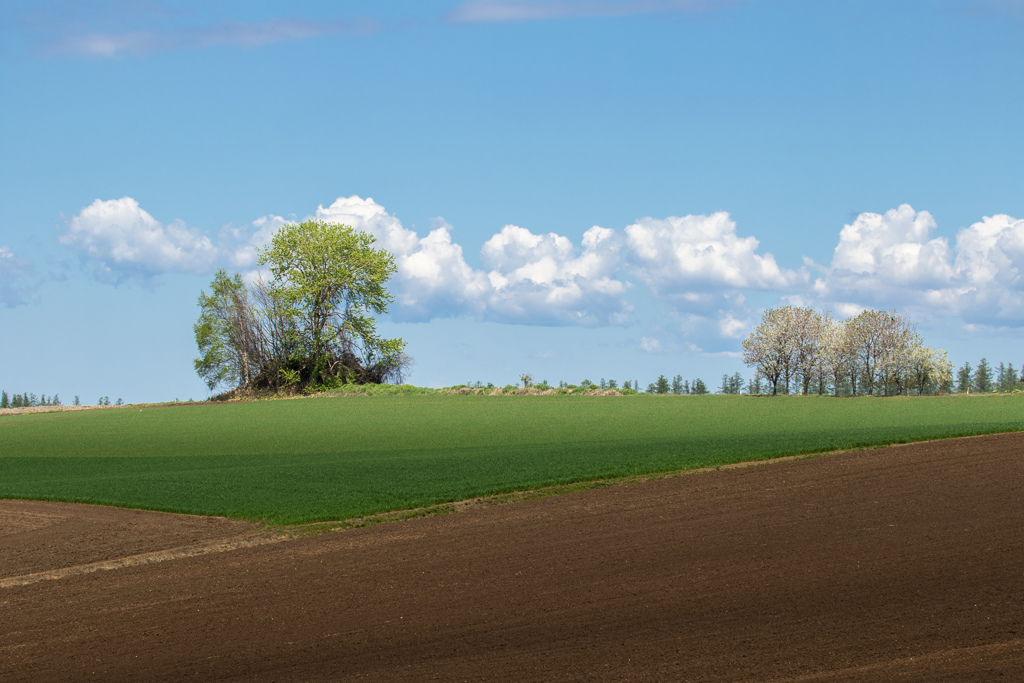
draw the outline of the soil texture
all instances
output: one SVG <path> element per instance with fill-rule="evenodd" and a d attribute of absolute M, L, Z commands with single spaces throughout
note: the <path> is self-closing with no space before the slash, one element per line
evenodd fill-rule
<path fill-rule="evenodd" d="M 0 589 L 0 681 L 365 681 L 1024 681 L 1024 433 L 907 445 L 656 480 L 189 557 Z M 31 504 L 35 514 L 58 509 L 71 520 L 0 536 L 0 576 L 50 569 L 144 546 L 101 549 L 75 557 L 30 548 L 39 539 L 78 534 L 74 520 L 94 509 Z M 175 530 L 167 540 L 159 522 L 144 534 L 168 548 L 196 531 Z M 149 513 L 110 511 L 128 521 Z"/>
<path fill-rule="evenodd" d="M 13 577 L 69 568 L 232 538 L 257 532 L 259 527 L 249 522 L 218 518 L 116 508 L 104 506 L 30 501 L 0 500 L 0 580 Z"/>

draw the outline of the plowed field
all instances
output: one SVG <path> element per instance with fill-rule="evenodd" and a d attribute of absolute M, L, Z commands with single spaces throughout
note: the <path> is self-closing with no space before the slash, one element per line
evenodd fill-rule
<path fill-rule="evenodd" d="M 223 541 L 221 551 L 254 530 L 244 523 L 84 507 L 0 502 L 0 681 L 167 680 L 333 681 L 337 680 L 674 681 L 965 681 L 1024 680 L 1024 434 L 1017 433 L 887 448 L 676 477 L 268 544 L 156 561 L 160 552 Z M 12 577 L 106 561 L 120 567 L 13 586 Z M 116 562 L 141 553 L 154 560 L 148 563 Z"/>

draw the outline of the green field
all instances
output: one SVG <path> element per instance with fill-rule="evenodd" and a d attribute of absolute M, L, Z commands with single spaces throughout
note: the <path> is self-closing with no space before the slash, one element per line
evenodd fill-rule
<path fill-rule="evenodd" d="M 668 471 L 793 454 L 965 435 L 1024 430 L 1024 396 L 831 399 L 818 397 L 676 396 L 593 397 L 579 396 L 484 397 L 435 394 L 431 395 L 323 398 L 226 404 L 146 407 L 0 417 L 0 497 L 83 502 L 241 518 L 280 524 L 340 519 L 558 483 Z"/>

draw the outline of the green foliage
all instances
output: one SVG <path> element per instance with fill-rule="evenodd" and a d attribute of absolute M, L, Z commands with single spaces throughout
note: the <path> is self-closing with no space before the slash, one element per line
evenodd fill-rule
<path fill-rule="evenodd" d="M 5 389 L 0 395 L 0 409 L 5 409 L 11 407 L 10 403 L 10 399 Z"/>
<path fill-rule="evenodd" d="M 969 362 L 965 361 L 964 365 L 957 371 L 957 389 L 958 393 L 964 393 L 968 392 L 971 386 L 972 376 L 972 368 Z"/>
<path fill-rule="evenodd" d="M 719 389 L 719 393 L 726 394 L 737 394 L 741 393 L 743 385 L 743 381 L 741 373 L 737 372 L 732 375 L 723 374 L 722 383 Z"/>
<path fill-rule="evenodd" d="M 706 385 L 702 379 L 698 378 L 694 380 L 694 381 L 691 387 L 691 393 L 695 395 L 705 395 L 709 393 L 709 391 Z"/>
<path fill-rule="evenodd" d="M 238 273 L 232 277 L 221 268 L 216 273 L 210 287 L 210 294 L 201 291 L 198 301 L 200 316 L 193 329 L 200 356 L 194 360 L 194 368 L 211 391 L 220 386 L 238 386 L 244 379 L 242 366 L 237 361 L 236 350 L 239 344 L 238 329 L 234 316 L 237 302 L 245 293 L 245 286 Z"/>
<path fill-rule="evenodd" d="M 655 390 L 657 394 L 668 394 L 670 390 L 670 386 L 667 378 L 663 375 L 659 375 L 656 381 L 655 386 Z"/>
<path fill-rule="evenodd" d="M 410 361 L 404 354 L 405 343 L 400 339 L 385 339 L 377 333 L 375 316 L 386 312 L 392 298 L 384 286 L 395 269 L 393 255 L 373 248 L 374 237 L 350 227 L 312 220 L 281 227 L 259 255 L 259 263 L 268 267 L 273 279 L 268 283 L 260 279 L 247 286 L 239 277 L 219 270 L 210 285 L 210 295 L 203 291 L 199 297 L 200 317 L 193 329 L 200 354 L 194 367 L 210 389 L 243 387 L 246 394 L 276 392 L 282 389 L 307 393 L 348 384 L 400 380 Z"/>
<path fill-rule="evenodd" d="M 0 444 L 0 497 L 63 500 L 213 515 L 283 523 L 337 519 L 549 484 L 714 465 L 784 455 L 916 440 L 1024 429 L 1024 396 L 894 398 L 890 399 L 797 397 L 768 401 L 739 396 L 711 396 L 681 400 L 621 399 L 571 395 L 539 398 L 403 394 L 403 387 L 366 385 L 357 389 L 368 397 L 319 398 L 132 410 L 72 412 L 59 421 L 35 414 L 3 416 Z"/>
<path fill-rule="evenodd" d="M 260 253 L 259 264 L 268 266 L 273 276 L 271 289 L 288 317 L 300 321 L 295 330 L 299 344 L 317 363 L 312 381 L 318 382 L 333 374 L 331 366 L 345 353 L 361 360 L 364 366 L 397 363 L 406 345 L 401 339 L 384 339 L 378 335 L 374 316 L 385 313 L 393 299 L 384 286 L 395 270 L 394 257 L 386 251 L 373 248 L 373 236 L 344 225 L 309 220 L 298 224 L 287 224 L 275 233 L 270 244 Z"/>
<path fill-rule="evenodd" d="M 987 393 L 992 391 L 992 375 L 990 367 L 986 358 L 982 358 L 978 364 L 973 377 L 973 389 L 980 393 Z"/>

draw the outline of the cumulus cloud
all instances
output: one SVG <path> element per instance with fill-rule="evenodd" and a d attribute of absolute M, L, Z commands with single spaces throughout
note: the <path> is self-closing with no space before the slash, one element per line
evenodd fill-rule
<path fill-rule="evenodd" d="M 349 225 L 376 237 L 378 248 L 383 248 L 395 255 L 397 273 L 390 286 L 398 304 L 392 310 L 393 317 L 404 320 L 428 320 L 434 317 L 464 313 L 483 313 L 483 298 L 489 287 L 486 277 L 466 264 L 461 246 L 452 241 L 450 225 L 439 219 L 432 230 L 424 237 L 403 226 L 398 218 L 390 214 L 371 198 L 340 197 L 328 207 L 319 206 L 314 214 L 317 219 Z"/>
<path fill-rule="evenodd" d="M 909 307 L 934 314 L 958 316 L 970 323 L 1024 326 L 1024 221 L 1003 214 L 987 217 L 959 231 L 952 249 L 946 237 L 933 237 L 937 222 L 927 211 L 916 212 L 910 205 L 904 204 L 883 214 L 863 213 L 843 228 L 830 265 L 814 284 L 814 290 L 822 299 L 835 303 L 840 311 L 856 311 L 875 305 Z"/>
<path fill-rule="evenodd" d="M 723 294 L 745 290 L 780 290 L 800 286 L 807 281 L 806 271 L 782 269 L 770 253 L 758 254 L 759 242 L 755 237 L 738 237 L 735 223 L 725 211 L 709 215 L 692 215 L 662 219 L 644 218 L 625 228 L 631 272 L 657 295 L 674 301 L 679 307 L 704 310 L 721 306 Z"/>
<path fill-rule="evenodd" d="M 423 320 L 446 315 L 472 314 L 486 320 L 547 324 L 594 324 L 622 322 L 631 307 L 620 298 L 628 286 L 613 277 L 617 264 L 612 230 L 596 227 L 585 233 L 580 250 L 567 238 L 556 234 L 536 235 L 510 224 L 488 240 L 480 251 L 485 270 L 474 269 L 466 262 L 461 246 L 452 241 L 452 227 L 440 218 L 425 238 L 402 226 L 401 222 L 371 198 L 341 197 L 328 207 L 319 206 L 315 214 L 318 219 L 349 225 L 374 235 L 380 246 L 395 254 L 397 271 L 393 287 L 397 305 L 393 314 L 400 319 Z"/>
<path fill-rule="evenodd" d="M 8 245 L 0 245 L 0 300 L 8 307 L 13 307 L 27 303 L 29 298 L 36 289 L 37 283 L 35 268 L 30 260 L 17 257 Z"/>
<path fill-rule="evenodd" d="M 577 324 L 591 325 L 624 322 L 632 307 L 622 299 L 629 285 L 615 277 L 619 264 L 619 241 L 612 230 L 595 226 L 584 233 L 581 248 L 577 248 L 568 238 L 554 233 L 539 236 L 519 226 L 507 225 L 483 245 L 481 256 L 492 290 L 488 298 L 488 308 L 492 316 L 522 322 Z"/>
<path fill-rule="evenodd" d="M 482 243 L 479 254 L 480 267 L 471 267 L 451 225 L 438 217 L 424 236 L 409 228 L 370 197 L 349 196 L 316 208 L 311 218 L 343 224 L 373 235 L 378 245 L 395 255 L 396 272 L 389 286 L 396 299 L 390 315 L 400 321 L 425 321 L 441 317 L 467 315 L 481 320 L 529 324 L 602 326 L 627 324 L 634 309 L 629 296 L 636 291 L 632 279 L 646 284 L 656 297 L 669 302 L 673 311 L 701 317 L 703 334 L 734 340 L 749 317 L 742 291 L 784 289 L 806 280 L 806 272 L 781 269 L 770 254 L 761 253 L 756 238 L 739 236 L 728 214 L 642 219 L 622 230 L 593 226 L 577 241 L 555 232 L 536 234 L 521 226 L 506 225 Z M 135 199 L 97 200 L 71 219 L 60 241 L 94 265 L 101 280 L 149 279 L 162 273 L 185 272 L 207 273 L 220 266 L 243 271 L 247 281 L 258 277 L 258 253 L 282 226 L 295 220 L 271 213 L 242 226 L 226 226 L 210 236 L 179 221 L 165 225 L 141 208 Z"/>
<path fill-rule="evenodd" d="M 447 20 L 454 23 L 485 23 L 538 21 L 560 19 L 600 17 L 616 17 L 660 13 L 689 14 L 707 11 L 730 3 L 705 0 L 491 0 L 470 0 L 461 4 L 449 13 Z"/>
<path fill-rule="evenodd" d="M 135 277 L 148 278 L 164 272 L 208 272 L 219 256 L 219 251 L 210 238 L 197 229 L 189 228 L 179 220 L 165 226 L 140 207 L 137 201 L 129 197 L 113 200 L 96 200 L 70 220 L 67 231 L 58 238 L 60 243 L 77 251 L 95 265 L 98 275 L 105 279 L 120 280 Z"/>

